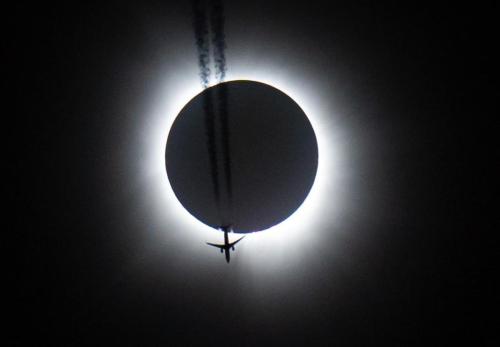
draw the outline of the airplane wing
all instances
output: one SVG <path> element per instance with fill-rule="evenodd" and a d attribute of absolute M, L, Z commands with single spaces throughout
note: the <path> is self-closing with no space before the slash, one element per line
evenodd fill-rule
<path fill-rule="evenodd" d="M 242 237 L 236 241 L 229 244 L 227 245 L 230 247 L 232 247 L 244 238 L 246 236 L 244 236 Z"/>
<path fill-rule="evenodd" d="M 215 244 L 207 242 L 208 245 L 219 248 L 220 249 L 224 249 L 224 245 Z"/>

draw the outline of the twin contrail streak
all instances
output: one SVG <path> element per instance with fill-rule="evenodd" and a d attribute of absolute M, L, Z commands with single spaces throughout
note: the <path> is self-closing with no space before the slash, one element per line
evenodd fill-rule
<path fill-rule="evenodd" d="M 211 8 L 211 20 L 213 51 L 216 78 L 219 83 L 224 81 L 226 70 L 226 63 L 225 50 L 226 46 L 224 30 L 224 22 L 225 22 L 223 5 L 221 0 L 213 0 Z M 228 207 L 231 208 L 232 204 L 232 186 L 230 145 L 228 118 L 227 97 L 227 90 L 225 85 L 219 86 L 219 94 L 218 96 L 221 125 L 222 149 L 223 153 L 224 169 L 228 201 Z"/>
<path fill-rule="evenodd" d="M 213 51 L 215 70 L 216 77 L 219 82 L 223 81 L 225 77 L 226 69 L 225 49 L 226 47 L 224 29 L 224 18 L 223 5 L 221 0 L 211 0 L 211 21 L 212 37 Z"/>
<path fill-rule="evenodd" d="M 209 66 L 210 60 L 209 47 L 209 32 L 207 20 L 205 14 L 206 11 L 204 2 L 199 0 L 193 0 L 193 24 L 198 55 L 199 74 L 203 88 L 207 88 L 209 84 L 210 70 Z"/>
<path fill-rule="evenodd" d="M 217 208 L 220 208 L 220 188 L 218 178 L 218 169 L 217 162 L 215 133 L 214 110 L 212 101 L 213 99 L 213 90 L 208 89 L 203 97 L 204 108 L 205 114 L 205 131 L 207 139 L 207 145 L 209 157 L 212 181 L 214 193 L 215 201 L 216 199 Z"/>
<path fill-rule="evenodd" d="M 206 2 L 201 0 L 193 0 L 193 24 L 198 54 L 198 59 L 200 82 L 205 90 L 210 84 L 210 35 L 212 40 L 212 49 L 216 80 L 219 84 L 224 81 L 226 70 L 224 23 L 224 14 L 222 0 L 210 0 L 210 26 L 209 26 L 206 13 Z M 222 84 L 219 88 L 216 96 L 210 89 L 206 91 L 203 104 L 205 115 L 205 129 L 210 166 L 212 184 L 214 192 L 215 201 L 220 214 L 220 203 L 221 199 L 219 179 L 219 172 L 217 162 L 217 148 L 214 105 L 213 98 L 217 96 L 217 101 L 220 119 L 220 128 L 223 165 L 227 195 L 228 215 L 225 222 L 232 222 L 232 185 L 229 129 L 228 120 L 227 93 L 226 86 Z"/>

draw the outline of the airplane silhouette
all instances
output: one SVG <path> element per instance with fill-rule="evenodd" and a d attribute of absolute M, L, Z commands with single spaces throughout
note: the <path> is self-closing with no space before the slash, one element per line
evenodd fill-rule
<path fill-rule="evenodd" d="M 228 226 L 223 226 L 219 227 L 219 230 L 224 231 L 224 243 L 223 245 L 215 244 L 207 242 L 208 245 L 219 248 L 221 252 L 221 253 L 225 252 L 225 257 L 228 264 L 230 261 L 230 249 L 235 250 L 234 245 L 235 247 L 235 244 L 242 240 L 245 236 L 242 237 L 236 241 L 231 243 L 229 243 L 228 237 L 228 233 L 233 231 L 232 230 L 232 226 L 230 225 L 226 225 Z"/>

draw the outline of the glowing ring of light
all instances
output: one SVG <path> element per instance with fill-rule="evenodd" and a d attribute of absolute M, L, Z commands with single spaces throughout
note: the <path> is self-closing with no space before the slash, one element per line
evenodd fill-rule
<path fill-rule="evenodd" d="M 318 146 L 318 168 L 314 183 L 308 196 L 299 208 L 288 218 L 281 223 L 266 230 L 250 234 L 240 248 L 244 248 L 250 253 L 261 254 L 267 250 L 278 256 L 284 252 L 298 248 L 308 247 L 305 241 L 314 234 L 309 232 L 324 224 L 325 216 L 330 219 L 335 217 L 335 209 L 342 197 L 338 190 L 339 180 L 342 176 L 339 163 L 341 162 L 339 137 L 332 128 L 332 113 L 321 107 L 321 100 L 315 100 L 316 95 L 321 95 L 320 91 L 315 92 L 313 83 L 307 83 L 307 91 L 303 87 L 303 82 L 286 74 L 279 73 L 279 69 L 267 69 L 244 71 L 245 68 L 239 70 L 233 66 L 232 73 L 228 74 L 227 81 L 238 80 L 248 80 L 265 83 L 280 90 L 292 98 L 306 113 L 316 135 Z M 196 219 L 178 201 L 169 183 L 165 167 L 165 148 L 170 128 L 182 108 L 196 95 L 203 90 L 195 79 L 184 79 L 182 83 L 177 83 L 174 88 L 162 91 L 159 96 L 162 100 L 158 104 L 151 116 L 146 119 L 142 142 L 144 155 L 141 165 L 141 178 L 148 187 L 147 194 L 153 194 L 153 207 L 157 225 L 164 225 L 166 229 L 187 244 L 202 243 L 207 240 L 219 241 L 220 234 Z"/>

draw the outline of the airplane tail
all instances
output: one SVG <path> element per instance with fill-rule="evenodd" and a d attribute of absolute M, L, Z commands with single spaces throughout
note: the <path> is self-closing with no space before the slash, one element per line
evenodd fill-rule
<path fill-rule="evenodd" d="M 218 230 L 220 230 L 224 232 L 232 232 L 232 224 L 227 224 L 229 225 L 225 225 L 218 227 Z"/>

